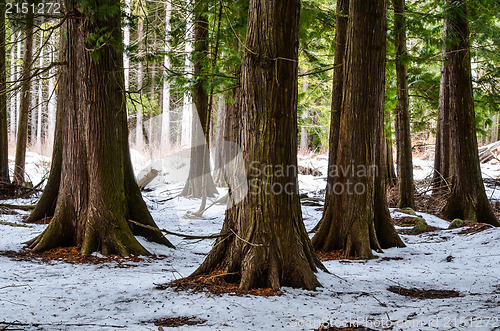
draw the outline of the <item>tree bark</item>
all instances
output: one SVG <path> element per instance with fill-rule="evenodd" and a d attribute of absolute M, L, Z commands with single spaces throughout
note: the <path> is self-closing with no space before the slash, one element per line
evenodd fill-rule
<path fill-rule="evenodd" d="M 449 75 L 449 90 L 449 98 L 450 118 L 452 119 L 453 133 L 451 141 L 453 153 L 453 172 L 452 191 L 442 212 L 447 218 L 455 218 L 486 223 L 500 227 L 500 223 L 494 214 L 490 203 L 486 195 L 479 161 L 475 119 L 471 69 L 469 31 L 467 0 L 446 0 L 446 7 L 445 20 L 448 20 L 449 36 L 445 42 L 447 54 Z"/>
<path fill-rule="evenodd" d="M 191 154 L 190 163 L 190 169 L 186 184 L 181 194 L 186 197 L 190 197 L 199 198 L 205 195 L 209 197 L 214 196 L 217 192 L 210 170 L 210 155 L 208 146 L 209 142 L 209 120 L 210 116 L 209 103 L 207 88 L 208 79 L 206 78 L 208 61 L 209 25 L 207 14 L 208 8 L 208 2 L 204 0 L 195 5 L 194 40 L 194 75 L 196 82 L 194 86 L 193 97 L 196 110 L 192 122 Z"/>
<path fill-rule="evenodd" d="M 392 187 L 393 187 L 398 184 L 396 183 L 398 182 L 396 172 L 394 166 L 393 153 L 393 149 L 392 145 L 393 143 L 390 139 L 386 139 L 385 142 L 387 150 L 387 176 L 386 180 L 388 185 Z"/>
<path fill-rule="evenodd" d="M 241 161 L 238 156 L 241 151 L 240 130 L 241 132 L 241 97 L 240 88 L 234 88 L 232 91 L 232 103 L 224 101 L 224 109 L 221 120 L 221 126 L 218 130 L 218 139 L 215 147 L 218 152 L 217 162 L 215 163 L 214 176 L 220 185 L 228 184 L 229 188 L 235 190 L 237 185 L 241 184 L 242 173 L 240 171 L 242 166 Z"/>
<path fill-rule="evenodd" d="M 0 183 L 10 184 L 8 158 L 8 144 L 9 146 L 7 127 L 7 97 L 6 74 L 7 71 L 6 66 L 6 51 L 5 47 L 6 43 L 6 34 L 5 17 L 6 7 L 5 0 L 0 0 Z"/>
<path fill-rule="evenodd" d="M 235 275 L 226 279 L 238 282 L 241 289 L 269 287 L 276 289 L 285 286 L 313 289 L 320 285 L 314 273 L 317 267 L 323 268 L 312 248 L 303 224 L 298 194 L 297 169 L 297 111 L 298 34 L 300 2 L 296 0 L 281 2 L 258 0 L 250 0 L 246 42 L 247 52 L 244 58 L 241 82 L 241 105 L 242 141 L 245 166 L 248 172 L 249 192 L 227 212 L 222 232 L 235 233 L 228 238 L 218 241 L 204 262 L 193 275 L 206 274 L 218 270 Z M 238 190 L 234 190 L 230 199 L 237 199 Z M 273 187 L 287 191 L 275 192 L 268 191 Z M 272 171 L 263 172 L 264 167 L 271 167 Z M 281 166 L 286 170 L 279 173 Z"/>
<path fill-rule="evenodd" d="M 372 1 L 352 0 L 348 2 L 337 2 L 338 12 L 341 19 L 337 19 L 338 33 L 346 32 L 345 46 L 336 42 L 336 54 L 346 54 L 342 60 L 343 66 L 343 86 L 337 134 L 330 137 L 338 140 L 338 144 L 330 146 L 331 156 L 324 213 L 317 232 L 312 241 L 315 248 L 322 251 L 343 250 L 346 257 L 373 258 L 372 249 L 379 250 L 384 247 L 404 246 L 393 227 L 387 207 L 385 182 L 386 150 L 383 141 L 385 53 L 386 47 L 386 20 L 387 2 L 383 0 Z M 334 102 L 338 106 L 339 94 L 333 94 Z M 344 14 L 348 9 L 349 17 L 346 23 Z"/>
<path fill-rule="evenodd" d="M 119 0 L 95 2 L 92 7 L 83 9 L 72 0 L 65 0 L 64 9 L 73 17 L 65 22 L 67 40 L 65 47 L 67 58 L 67 67 L 58 84 L 61 97 L 64 101 L 64 115 L 62 131 L 63 142 L 62 147 L 61 180 L 53 218 L 44 232 L 28 244 L 35 252 L 61 246 L 80 246 L 82 254 L 86 255 L 96 251 L 106 254 L 130 255 L 149 254 L 136 239 L 133 234 L 144 236 L 150 240 L 173 247 L 158 231 L 129 225 L 127 220 L 133 220 L 142 224 L 156 227 L 141 196 L 133 175 L 129 152 L 124 89 L 123 58 L 121 49 L 120 14 L 108 14 L 105 18 L 93 16 L 103 5 L 120 6 Z M 113 33 L 107 43 L 96 48 L 89 40 L 89 35 L 100 33 L 104 29 Z"/>
<path fill-rule="evenodd" d="M 135 147 L 140 153 L 144 152 L 145 143 L 144 138 L 143 117 L 142 106 L 142 100 L 143 78 L 143 67 L 141 58 L 143 54 L 142 50 L 143 48 L 142 46 L 144 30 L 144 23 L 142 18 L 139 18 L 138 27 L 138 41 L 139 59 L 137 75 L 137 89 L 141 104 L 137 109 L 136 118 L 136 132 Z"/>
<path fill-rule="evenodd" d="M 435 154 L 434 159 L 433 188 L 433 195 L 439 195 L 451 189 L 452 176 L 453 172 L 452 165 L 451 141 L 452 133 L 452 120 L 450 116 L 450 104 L 449 100 L 450 96 L 449 65 L 448 52 L 446 49 L 446 40 L 448 40 L 449 21 L 444 19 L 443 28 L 443 39 L 442 58 L 439 99 L 438 108 L 438 116 L 436 132 Z"/>
<path fill-rule="evenodd" d="M 31 99 L 31 79 L 30 79 L 32 63 L 33 39 L 33 16 L 28 14 L 26 25 L 25 54 L 24 52 L 22 79 L 24 79 L 21 86 L 21 96 L 18 125 L 14 174 L 13 182 L 17 185 L 21 186 L 24 184 L 25 170 L 25 160 L 28 135 L 28 124 Z"/>
<path fill-rule="evenodd" d="M 397 124 L 396 138 L 397 152 L 397 167 L 399 182 L 399 207 L 406 207 L 415 208 L 414 195 L 414 190 L 412 153 L 410 123 L 407 66 L 405 58 L 407 53 L 406 40 L 405 0 L 392 0 L 394 11 L 395 49 L 397 84 L 397 93 L 398 101 L 395 110 L 395 120 Z"/>
<path fill-rule="evenodd" d="M 172 5 L 170 0 L 166 1 L 166 12 L 165 16 L 166 26 L 165 48 L 164 65 L 166 70 L 163 83 L 162 104 L 161 146 L 162 151 L 168 150 L 170 147 L 170 84 L 168 80 L 169 70 L 171 70 L 170 58 L 168 53 L 170 49 L 169 43 L 169 34 L 171 31 L 171 26 L 170 22 L 172 10 Z"/>

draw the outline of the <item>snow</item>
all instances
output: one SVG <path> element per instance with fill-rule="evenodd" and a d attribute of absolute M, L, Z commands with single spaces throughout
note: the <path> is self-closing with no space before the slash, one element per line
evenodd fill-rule
<path fill-rule="evenodd" d="M 157 259 L 145 257 L 137 263 L 129 260 L 107 262 L 100 264 L 71 264 L 60 261 L 45 263 L 37 261 L 17 261 L 0 255 L 0 324 L 16 321 L 33 325 L 20 329 L 41 330 L 158 330 L 151 320 L 169 317 L 193 316 L 207 321 L 199 325 L 178 327 L 179 330 L 195 329 L 204 330 L 297 330 L 318 328 L 323 322 L 340 325 L 349 321 L 378 330 L 391 324 L 394 330 L 442 330 L 461 329 L 487 330 L 500 329 L 499 315 L 500 297 L 500 229 L 491 229 L 475 234 L 459 235 L 461 229 L 447 230 L 447 222 L 435 216 L 417 211 L 418 215 L 440 230 L 415 236 L 401 236 L 407 247 L 386 249 L 374 260 L 330 261 L 324 263 L 332 275 L 320 271 L 317 275 L 323 287 L 314 292 L 284 287 L 282 296 L 269 297 L 224 295 L 220 296 L 208 293 L 176 292 L 172 289 L 158 290 L 154 287 L 188 275 L 200 265 L 213 242 L 208 240 L 194 241 L 167 236 L 178 249 L 172 250 L 139 237 L 140 242 L 151 252 L 161 257 Z M 198 210 L 200 201 L 177 197 L 167 201 L 162 200 L 175 196 L 182 186 L 179 182 L 165 180 L 162 176 L 155 185 L 153 191 L 145 193 L 145 199 L 159 227 L 177 232 L 202 235 L 218 233 L 222 225 L 225 206 L 217 203 L 206 211 L 203 219 L 190 218 L 188 212 Z M 27 227 L 14 227 L 0 224 L 0 251 L 21 250 L 24 242 L 40 234 L 47 225 L 34 225 Z M 462 296 L 448 299 L 416 299 L 395 294 L 387 290 L 390 285 L 408 288 L 458 290 Z M 303 213 L 306 229 L 311 229 L 322 215 L 316 206 L 303 206 Z M 301 175 L 299 179 L 303 191 L 314 193 L 313 183 L 318 183 L 318 189 L 324 189 L 324 181 Z M 20 224 L 28 212 L 17 210 L 15 215 L 0 215 L 0 220 Z M 32 178 L 41 178 L 42 168 L 36 166 L 38 158 L 34 156 L 28 169 L 33 172 Z M 24 199 L 9 202 L 28 205 L 34 201 Z M 325 164 L 325 160 L 317 159 L 311 163 Z M 397 211 L 391 210 L 394 217 L 400 216 Z M 402 260 L 381 259 L 398 257 Z"/>

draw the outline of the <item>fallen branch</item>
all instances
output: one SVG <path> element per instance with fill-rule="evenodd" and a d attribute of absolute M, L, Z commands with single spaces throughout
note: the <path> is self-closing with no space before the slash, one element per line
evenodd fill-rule
<path fill-rule="evenodd" d="M 34 210 L 36 206 L 37 205 L 20 205 L 4 204 L 0 204 L 0 208 L 12 209 L 27 210 L 27 211 Z"/>
<path fill-rule="evenodd" d="M 15 227 L 23 227 L 32 228 L 32 226 L 27 225 L 23 224 L 8 222 L 4 221 L 0 221 L 0 225 L 5 225 Z"/>
<path fill-rule="evenodd" d="M 233 235 L 230 233 L 214 234 L 206 236 L 192 235 L 178 233 L 166 230 L 167 229 L 161 229 L 157 228 L 147 225 L 142 224 L 132 220 L 128 220 L 128 222 L 141 227 L 149 229 L 154 231 L 161 232 L 171 235 L 181 237 L 185 239 L 195 239 L 193 240 L 202 239 L 214 239 L 218 238 Z"/>

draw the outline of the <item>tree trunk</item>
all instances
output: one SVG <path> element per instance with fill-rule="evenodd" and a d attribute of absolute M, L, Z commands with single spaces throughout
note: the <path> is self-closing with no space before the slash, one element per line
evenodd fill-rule
<path fill-rule="evenodd" d="M 309 150 L 309 134 L 307 129 L 304 125 L 301 129 L 300 136 L 300 140 L 299 149 L 301 153 L 306 154 Z M 309 84 L 309 83 L 306 76 L 305 81 L 303 86 L 302 89 L 303 92 L 307 91 Z M 308 118 L 309 116 L 309 110 L 305 109 L 302 115 L 302 119 L 304 120 Z"/>
<path fill-rule="evenodd" d="M 330 162 L 325 209 L 318 231 L 312 241 L 315 248 L 322 251 L 343 250 L 345 255 L 366 258 L 373 258 L 372 249 L 379 250 L 383 247 L 404 246 L 390 222 L 390 216 L 387 208 L 385 178 L 385 161 L 386 150 L 383 141 L 385 54 L 386 46 L 386 16 L 387 4 L 385 0 L 368 1 L 351 0 L 349 4 L 349 17 L 346 30 L 342 25 L 346 24 L 344 14 L 348 3 L 338 2 L 338 11 L 343 19 L 338 19 L 336 23 L 342 26 L 337 32 L 347 31 L 347 49 L 344 61 L 342 104 L 339 119 L 338 133 L 334 138 L 338 139 L 338 144 L 330 147 L 334 152 L 334 160 Z M 336 43 L 336 52 L 344 53 L 343 46 Z M 340 97 L 334 93 L 333 98 Z"/>
<path fill-rule="evenodd" d="M 389 139 L 385 139 L 385 143 L 387 150 L 387 176 L 386 180 L 388 185 L 392 187 L 393 187 L 398 184 L 396 183 L 398 182 L 396 172 L 394 167 L 393 152 L 393 146 L 392 148 L 393 142 Z"/>
<path fill-rule="evenodd" d="M 143 77 L 142 52 L 142 46 L 144 30 L 144 23 L 142 19 L 139 19 L 138 25 L 139 61 L 138 65 L 137 78 L 137 89 L 139 96 L 141 105 L 142 103 L 142 99 Z M 144 153 L 144 141 L 143 118 L 142 105 L 137 106 L 136 121 L 136 134 L 135 147 L 140 153 Z"/>
<path fill-rule="evenodd" d="M 224 153 L 224 139 L 225 123 L 228 116 L 227 111 L 230 106 L 226 101 L 223 95 L 219 98 L 218 105 L 216 132 L 217 136 L 214 142 L 211 143 L 211 148 L 214 152 L 214 169 L 213 173 L 214 183 L 218 186 L 224 186 L 226 182 L 224 174 L 224 166 L 225 162 Z"/>
<path fill-rule="evenodd" d="M 228 210 L 222 232 L 234 231 L 234 235 L 218 241 L 204 262 L 193 275 L 205 274 L 217 270 L 236 275 L 229 280 L 238 281 L 241 289 L 268 287 L 275 289 L 285 286 L 313 289 L 320 285 L 314 273 L 317 267 L 322 267 L 312 248 L 303 223 L 298 195 L 297 172 L 297 90 L 299 1 L 271 2 L 260 0 L 250 0 L 246 45 L 248 51 L 245 55 L 241 80 L 242 134 L 244 160 L 250 182 L 249 191 L 242 201 Z M 272 187 L 287 191 L 274 194 L 268 190 Z M 272 171 L 263 172 L 263 167 L 272 167 Z M 278 172 L 282 166 L 288 171 Z"/>
<path fill-rule="evenodd" d="M 449 218 L 455 218 L 486 223 L 496 226 L 500 226 L 500 222 L 495 216 L 485 192 L 479 161 L 476 131 L 471 71 L 469 29 L 467 5 L 467 0 L 446 0 L 445 20 L 448 20 L 449 37 L 445 42 L 448 61 L 449 81 L 454 83 L 449 85 L 449 105 L 453 128 L 453 133 L 451 141 L 451 145 L 453 152 L 453 173 L 452 190 L 442 213 Z"/>
<path fill-rule="evenodd" d="M 337 0 L 336 11 L 335 45 L 334 66 L 332 89 L 331 114 L 330 121 L 328 171 L 329 174 L 336 169 L 337 148 L 339 140 L 340 125 L 340 121 L 342 110 L 342 101 L 344 81 L 344 72 L 345 68 L 344 64 L 347 46 L 347 35 L 349 7 L 349 0 Z M 327 174 L 327 190 L 335 184 L 335 178 Z M 317 232 L 325 216 L 325 212 L 322 218 L 314 228 L 312 232 Z M 324 209 L 326 211 L 329 207 L 331 200 L 326 197 Z"/>
<path fill-rule="evenodd" d="M 44 105 L 43 98 L 43 87 L 44 83 L 43 80 L 43 76 L 38 77 L 38 103 L 37 107 L 36 128 L 36 148 L 39 153 L 41 153 L 42 137 L 42 123 L 43 103 Z M 40 68 L 44 68 L 44 46 L 43 48 L 44 35 L 43 31 L 40 31 L 40 53 L 39 64 Z M 43 22 L 43 16 L 42 19 L 42 24 Z"/>
<path fill-rule="evenodd" d="M 10 141 L 14 141 L 16 137 L 16 132 L 17 128 L 16 124 L 17 110 L 17 100 L 16 96 L 17 92 L 15 91 L 11 93 L 10 102 Z M 16 82 L 16 35 L 13 31 L 11 34 L 11 42 L 10 67 L 10 78 L 11 82 Z"/>
<path fill-rule="evenodd" d="M 441 67 L 440 88 L 438 110 L 438 116 L 436 134 L 433 181 L 433 195 L 439 195 L 451 189 L 452 173 L 453 173 L 452 166 L 451 140 L 452 132 L 452 120 L 450 116 L 450 104 L 449 99 L 450 95 L 449 64 L 448 53 L 445 46 L 448 35 L 449 24 L 448 20 L 444 20 L 443 31 L 442 63 Z"/>
<path fill-rule="evenodd" d="M 5 5 L 5 0 L 0 0 L 0 183 L 4 184 L 9 182 L 10 184 L 8 158 L 8 151 L 9 143 L 7 129 L 7 94 L 6 71 L 7 73 L 6 64 L 6 54 L 5 47 L 6 43 L 5 14 L 6 10 Z"/>
<path fill-rule="evenodd" d="M 218 160 L 215 165 L 214 173 L 220 185 L 227 184 L 230 190 L 236 190 L 244 181 L 244 175 L 241 170 L 244 165 L 241 159 L 240 135 L 241 127 L 241 97 L 240 88 L 234 88 L 232 91 L 232 103 L 224 102 L 224 109 L 223 114 L 218 115 L 222 117 L 221 122 L 221 126 L 218 130 L 218 138 L 215 147 L 218 152 Z"/>
<path fill-rule="evenodd" d="M 395 110 L 395 120 L 397 123 L 396 139 L 397 151 L 397 167 L 399 182 L 399 207 L 406 207 L 415 208 L 414 195 L 414 190 L 412 152 L 411 140 L 409 107 L 408 84 L 407 66 L 405 56 L 407 55 L 406 36 L 405 0 L 392 0 L 394 11 L 395 49 L 396 64 L 397 84 L 397 93 L 398 101 Z"/>
<path fill-rule="evenodd" d="M 70 0 L 66 0 L 63 9 L 75 18 L 65 21 L 66 41 L 67 67 L 58 84 L 64 110 L 62 130 L 62 151 L 61 178 L 54 215 L 49 225 L 43 233 L 31 241 L 28 245 L 37 252 L 60 246 L 80 246 L 83 255 L 97 251 L 107 254 L 130 255 L 149 254 L 135 238 L 134 234 L 144 236 L 150 240 L 173 247 L 158 231 L 129 225 L 127 220 L 133 220 L 142 224 L 156 227 L 140 194 L 139 188 L 134 180 L 129 150 L 124 89 L 123 56 L 116 42 L 121 42 L 120 14 L 110 14 L 105 18 L 92 16 L 102 5 L 119 6 L 119 1 L 99 1 L 92 7 L 81 10 L 79 5 Z M 106 44 L 94 48 L 88 37 L 104 31 L 114 31 Z"/>
<path fill-rule="evenodd" d="M 123 29 L 123 42 L 125 50 L 129 47 L 130 43 L 130 27 L 128 22 L 131 11 L 130 5 L 131 0 L 125 0 L 125 5 L 124 9 L 126 18 L 126 22 Z M 125 90 L 129 92 L 130 72 L 130 60 L 128 55 L 126 51 L 125 51 L 123 57 L 124 71 L 124 80 Z"/>
<path fill-rule="evenodd" d="M 181 146 L 186 147 L 191 146 L 192 128 L 192 122 L 193 110 L 191 91 L 186 91 L 183 96 L 182 120 L 181 121 Z M 193 24 L 192 20 L 191 12 L 189 12 L 186 18 L 186 28 L 185 45 L 185 49 L 184 53 L 186 54 L 184 66 L 184 70 L 187 72 L 186 77 L 187 79 L 191 79 L 192 63 L 191 59 L 192 49 L 192 40 L 193 38 L 191 29 Z M 186 6 L 189 7 L 190 1 L 186 1 Z"/>
<path fill-rule="evenodd" d="M 21 186 L 24 184 L 25 170 L 25 160 L 28 135 L 28 125 L 31 97 L 31 80 L 30 78 L 33 59 L 33 35 L 34 31 L 33 26 L 33 16 L 28 14 L 27 16 L 26 29 L 25 50 L 23 62 L 23 68 L 22 79 L 24 79 L 21 86 L 21 98 L 19 114 L 19 119 L 17 137 L 14 174 L 13 182 L 17 185 Z"/>
<path fill-rule="evenodd" d="M 209 26 L 207 15 L 208 7 L 208 1 L 201 1 L 195 5 L 194 41 L 194 75 L 196 82 L 194 87 L 193 96 L 197 118 L 193 117 L 192 126 L 190 169 L 186 184 L 181 194 L 186 197 L 200 198 L 206 194 L 209 198 L 215 195 L 217 192 L 210 170 L 210 157 L 208 145 L 209 123 L 209 117 L 210 115 L 208 94 L 206 89 L 208 80 L 206 76 L 207 75 Z"/>
<path fill-rule="evenodd" d="M 169 70 L 171 69 L 170 58 L 168 53 L 170 49 L 169 42 L 169 34 L 171 31 L 171 26 L 170 22 L 172 10 L 172 4 L 170 0 L 166 2 L 166 18 L 165 16 L 166 23 L 165 32 L 166 30 L 165 44 L 165 48 L 164 65 L 166 70 L 166 74 L 164 76 L 163 86 L 162 103 L 162 116 L 161 147 L 162 151 L 168 150 L 170 147 L 170 84 L 167 78 L 170 74 Z"/>
<path fill-rule="evenodd" d="M 58 100 L 56 90 L 56 79 L 54 71 L 50 70 L 48 74 L 49 74 L 48 87 L 48 101 L 47 110 L 48 114 L 47 123 L 47 143 L 52 151 L 55 145 L 54 142 L 57 143 L 59 142 L 54 140 L 56 128 L 56 112 L 57 104 Z M 54 58 L 53 55 L 54 52 L 51 52 L 50 57 L 50 62 L 52 63 Z"/>

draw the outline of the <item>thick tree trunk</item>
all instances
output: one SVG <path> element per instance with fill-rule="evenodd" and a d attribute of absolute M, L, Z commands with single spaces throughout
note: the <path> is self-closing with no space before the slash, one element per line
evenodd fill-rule
<path fill-rule="evenodd" d="M 449 24 L 448 20 L 444 20 L 443 31 L 443 41 L 442 58 L 439 99 L 438 108 L 438 118 L 437 123 L 434 162 L 433 185 L 433 195 L 439 195 L 451 189 L 452 173 L 452 157 L 451 148 L 452 126 L 452 120 L 450 116 L 450 104 L 449 99 L 450 95 L 449 64 L 448 53 L 446 49 L 446 42 L 448 35 Z"/>
<path fill-rule="evenodd" d="M 337 135 L 333 136 L 339 143 L 330 147 L 331 160 L 329 169 L 325 208 L 318 230 L 312 241 L 315 248 L 322 251 L 343 250 L 345 255 L 366 258 L 373 258 L 372 249 L 379 250 L 383 247 L 404 246 L 390 222 L 386 199 L 385 173 L 386 151 L 383 141 L 384 89 L 386 15 L 387 5 L 385 0 L 370 1 L 352 0 L 348 3 L 337 2 L 339 15 L 344 19 L 337 19 L 338 33 L 346 31 L 346 55 L 342 62 L 344 66 L 343 77 L 344 82 Z M 344 54 L 344 47 L 336 43 L 336 53 Z M 348 4 L 349 18 L 346 26 L 344 14 Z M 339 98 L 339 94 L 333 94 L 334 102 Z"/>
<path fill-rule="evenodd" d="M 415 208 L 414 195 L 414 190 L 412 152 L 411 139 L 409 106 L 407 64 L 405 58 L 407 53 L 406 38 L 405 0 L 392 0 L 394 11 L 395 48 L 397 81 L 397 91 L 398 101 L 395 110 L 395 120 L 397 124 L 396 138 L 397 152 L 397 167 L 399 182 L 399 207 L 406 207 Z"/>
<path fill-rule="evenodd" d="M 456 218 L 487 223 L 499 227 L 500 223 L 494 214 L 485 192 L 479 161 L 476 131 L 471 71 L 469 29 L 467 10 L 467 0 L 446 0 L 447 8 L 445 18 L 448 22 L 449 38 L 445 42 L 448 61 L 449 81 L 454 83 L 449 85 L 449 96 L 450 118 L 452 119 L 453 133 L 451 141 L 453 153 L 453 173 L 452 190 L 442 213 L 449 218 Z"/>
<path fill-rule="evenodd" d="M 0 0 L 0 183 L 10 183 L 8 159 L 8 145 L 9 145 L 7 129 L 7 95 L 6 76 L 7 72 L 6 63 L 6 52 L 5 47 L 6 43 L 5 16 L 6 11 L 5 4 L 5 0 Z"/>
<path fill-rule="evenodd" d="M 206 85 L 208 81 L 207 76 L 209 25 L 207 16 L 208 4 L 205 0 L 196 4 L 195 10 L 194 37 L 194 76 L 196 79 L 196 83 L 194 87 L 193 96 L 196 112 L 192 112 L 198 117 L 193 117 L 192 122 L 191 154 L 190 163 L 190 169 L 186 184 L 181 194 L 186 197 L 190 197 L 199 198 L 205 195 L 209 197 L 214 196 L 217 192 L 210 170 L 210 155 L 208 146 L 209 122 L 210 113 L 209 106 L 209 100 Z"/>
<path fill-rule="evenodd" d="M 61 98 L 64 98 L 64 116 L 62 133 L 63 141 L 60 185 L 54 215 L 49 225 L 43 233 L 28 244 L 34 251 L 41 251 L 60 246 L 80 245 L 82 254 L 89 254 L 95 251 L 99 251 L 105 254 L 118 254 L 123 256 L 131 254 L 149 254 L 135 238 L 133 234 L 142 235 L 149 239 L 173 247 L 159 232 L 140 227 L 131 227 L 127 220 L 133 220 L 146 225 L 155 226 L 134 180 L 128 146 L 124 90 L 123 59 L 120 46 L 115 43 L 121 41 L 120 22 L 120 14 L 108 15 L 105 20 L 98 17 L 92 17 L 91 9 L 96 10 L 104 4 L 98 1 L 93 8 L 87 8 L 84 12 L 71 0 L 66 0 L 64 9 L 74 17 L 65 23 L 67 34 L 66 52 L 68 65 L 60 80 L 59 86 Z M 113 31 L 112 39 L 105 45 L 93 50 L 93 46 L 88 41 L 89 34 L 99 33 L 104 28 L 108 31 Z M 119 0 L 112 2 L 104 1 L 111 6 L 119 6 Z M 98 56 L 91 56 L 93 52 L 98 52 Z"/>
<path fill-rule="evenodd" d="M 194 275 L 204 274 L 219 270 L 228 273 L 235 273 L 232 281 L 238 281 L 242 289 L 269 287 L 276 289 L 285 286 L 313 289 L 320 285 L 314 273 L 317 267 L 322 267 L 312 248 L 302 221 L 297 182 L 297 114 L 298 25 L 300 6 L 299 1 L 271 2 L 260 0 L 250 0 L 246 45 L 248 51 L 245 55 L 241 80 L 242 134 L 244 160 L 250 185 L 248 194 L 227 212 L 222 232 L 230 232 L 235 234 L 218 241 L 203 264 L 195 271 Z M 263 172 L 264 167 L 271 167 L 272 171 Z M 282 192 L 271 192 L 271 187 Z"/>
<path fill-rule="evenodd" d="M 13 181 L 15 184 L 20 186 L 24 184 L 25 170 L 25 160 L 28 136 L 28 125 L 31 97 L 31 80 L 30 78 L 33 59 L 33 36 L 34 32 L 33 25 L 33 15 L 28 15 L 26 26 L 25 52 L 24 54 L 22 79 L 24 79 L 21 88 L 21 96 L 18 127 L 16 149 L 14 175 Z"/>

